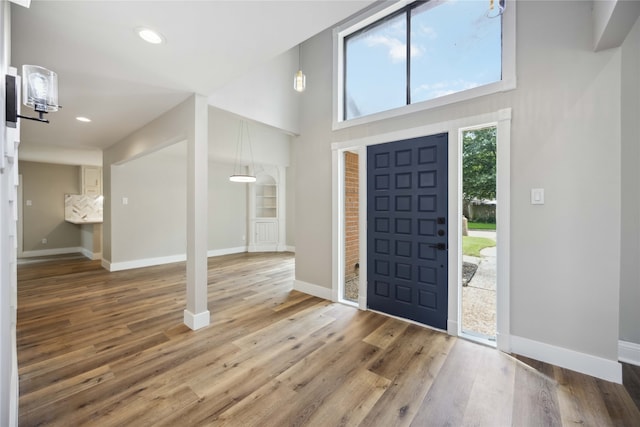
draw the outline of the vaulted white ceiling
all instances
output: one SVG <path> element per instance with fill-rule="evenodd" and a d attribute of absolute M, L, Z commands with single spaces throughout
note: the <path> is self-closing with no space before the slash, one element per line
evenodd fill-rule
<path fill-rule="evenodd" d="M 372 0 L 334 1 L 212 1 L 55 1 L 33 0 L 29 9 L 12 4 L 12 50 L 11 65 L 21 70 L 23 64 L 41 65 L 58 73 L 60 111 L 49 115 L 51 123 L 47 125 L 21 120 L 23 143 L 81 148 L 106 148 L 182 101 L 192 93 L 208 95 L 249 70 L 262 64 L 369 5 Z M 161 33 L 167 41 L 161 45 L 151 45 L 141 40 L 134 30 L 139 27 L 149 27 Z M 75 116 L 89 116 L 93 121 L 87 124 L 76 121 Z M 23 114 L 32 112 L 24 108 Z"/>

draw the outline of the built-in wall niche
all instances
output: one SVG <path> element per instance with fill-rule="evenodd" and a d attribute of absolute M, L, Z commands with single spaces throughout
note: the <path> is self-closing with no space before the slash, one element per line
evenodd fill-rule
<path fill-rule="evenodd" d="M 275 179 L 270 175 L 264 173 L 257 176 L 257 180 L 255 185 L 256 197 L 256 217 L 261 218 L 277 218 L 278 211 L 277 207 L 278 195 L 278 188 Z"/>
<path fill-rule="evenodd" d="M 260 165 L 255 173 L 256 182 L 250 185 L 249 210 L 250 223 L 249 228 L 248 250 L 251 252 L 286 251 L 285 218 L 285 168 L 281 166 Z"/>

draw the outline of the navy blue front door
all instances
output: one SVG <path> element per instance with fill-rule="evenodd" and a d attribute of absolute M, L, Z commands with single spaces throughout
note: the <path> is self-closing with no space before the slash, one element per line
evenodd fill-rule
<path fill-rule="evenodd" d="M 448 208 L 447 185 L 447 134 L 439 134 L 368 147 L 367 168 L 368 191 L 367 212 L 368 281 L 367 302 L 369 308 L 412 320 L 441 329 L 447 329 L 447 307 L 448 295 L 447 274 Z"/>

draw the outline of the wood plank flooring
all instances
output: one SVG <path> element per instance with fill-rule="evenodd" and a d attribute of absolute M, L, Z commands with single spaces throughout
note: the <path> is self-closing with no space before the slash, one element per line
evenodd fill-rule
<path fill-rule="evenodd" d="M 194 332 L 181 323 L 185 306 L 185 263 L 110 273 L 101 269 L 97 261 L 73 260 L 42 264 L 26 264 L 19 267 L 18 352 L 20 380 L 20 426 L 459 426 L 555 426 L 577 424 L 588 426 L 640 426 L 640 413 L 627 391 L 621 386 L 521 357 L 512 357 L 482 346 L 395 319 L 319 299 L 292 290 L 294 259 L 291 254 L 240 254 L 209 259 L 209 303 L 212 325 Z"/>

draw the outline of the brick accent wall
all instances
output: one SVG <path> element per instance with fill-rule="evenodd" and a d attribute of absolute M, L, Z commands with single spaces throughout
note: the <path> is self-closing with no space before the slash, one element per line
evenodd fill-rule
<path fill-rule="evenodd" d="M 345 152 L 345 251 L 345 282 L 359 275 L 356 266 L 359 262 L 359 231 L 358 227 L 359 211 L 359 166 L 358 168 L 359 157 L 357 153 Z"/>

